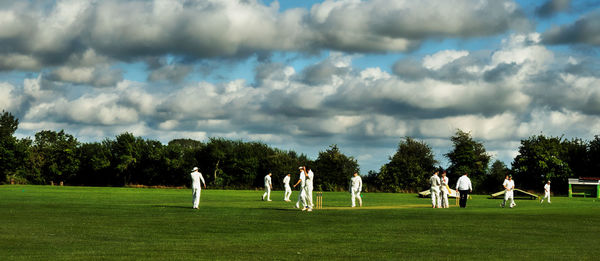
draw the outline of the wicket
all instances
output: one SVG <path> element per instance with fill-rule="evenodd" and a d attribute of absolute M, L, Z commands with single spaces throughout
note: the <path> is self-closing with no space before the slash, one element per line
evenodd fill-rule
<path fill-rule="evenodd" d="M 322 209 L 322 198 L 323 192 L 316 192 L 316 203 L 315 208 L 318 209 Z"/>

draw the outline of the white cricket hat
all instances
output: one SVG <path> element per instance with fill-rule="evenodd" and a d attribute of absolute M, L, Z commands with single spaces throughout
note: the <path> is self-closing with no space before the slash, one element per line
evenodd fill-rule
<path fill-rule="evenodd" d="M 191 170 L 193 171 L 197 171 L 198 169 L 198 167 L 195 167 Z"/>

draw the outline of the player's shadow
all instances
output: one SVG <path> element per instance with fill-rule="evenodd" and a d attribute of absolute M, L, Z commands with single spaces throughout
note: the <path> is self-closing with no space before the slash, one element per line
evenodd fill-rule
<path fill-rule="evenodd" d="M 186 206 L 169 205 L 153 205 L 153 207 L 160 208 L 172 208 L 187 209 L 187 208 L 192 209 L 192 207 Z"/>
<path fill-rule="evenodd" d="M 270 208 L 264 207 L 262 208 L 257 208 L 259 209 L 268 210 L 285 211 L 299 211 L 298 209 L 292 208 Z"/>

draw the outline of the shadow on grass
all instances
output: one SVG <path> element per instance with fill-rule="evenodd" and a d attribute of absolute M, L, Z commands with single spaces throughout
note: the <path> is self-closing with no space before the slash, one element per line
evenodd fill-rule
<path fill-rule="evenodd" d="M 188 206 L 169 205 L 154 205 L 151 207 L 162 208 L 171 208 L 188 209 L 192 209 L 192 207 Z"/>

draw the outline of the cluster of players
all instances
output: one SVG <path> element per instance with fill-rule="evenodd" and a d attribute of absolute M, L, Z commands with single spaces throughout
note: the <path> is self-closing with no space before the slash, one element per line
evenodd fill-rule
<path fill-rule="evenodd" d="M 300 184 L 300 192 L 295 207 L 304 211 L 312 211 L 314 206 L 313 201 L 313 188 L 314 172 L 305 166 L 299 166 L 299 172 L 300 170 L 298 181 L 293 186 L 295 189 Z M 190 175 L 192 179 L 193 204 L 193 208 L 197 209 L 200 201 L 201 189 L 202 183 L 206 189 L 206 183 L 201 173 L 199 172 L 197 167 L 194 167 Z M 358 201 L 359 206 L 362 206 L 362 200 L 360 194 L 362 190 L 362 180 L 358 173 L 354 173 L 350 181 L 350 187 L 352 207 L 356 207 L 356 201 Z M 268 173 L 264 178 L 264 185 L 265 191 L 261 198 L 264 201 L 272 201 L 270 197 L 272 187 L 272 173 Z M 291 202 L 290 197 L 292 194 L 292 189 L 290 185 L 291 178 L 291 174 L 287 174 L 284 178 L 283 181 L 285 189 L 284 201 Z"/>
<path fill-rule="evenodd" d="M 439 175 L 439 171 L 437 171 L 431 176 L 430 181 L 431 187 L 430 192 L 432 203 L 432 208 L 448 208 L 448 196 L 451 192 L 445 170 L 444 170 L 440 179 Z M 468 194 L 472 192 L 472 185 L 467 173 L 466 173 L 457 180 L 456 191 L 460 198 L 460 207 L 465 209 L 468 196 Z M 506 175 L 504 182 L 502 184 L 505 190 L 504 199 L 500 206 L 503 208 L 507 205 L 505 204 L 510 201 L 509 207 L 512 208 L 516 206 L 514 199 L 514 195 L 515 183 L 511 175 Z M 547 183 L 544 187 L 544 197 L 540 201 L 541 204 L 546 198 L 548 203 L 551 203 L 550 198 L 550 186 L 551 182 L 547 180 Z"/>
<path fill-rule="evenodd" d="M 298 171 L 300 171 L 298 181 L 293 186 L 295 189 L 300 184 L 300 189 L 297 201 L 295 207 L 304 211 L 312 211 L 314 206 L 313 199 L 313 188 L 314 172 L 305 166 L 301 166 Z M 362 191 L 362 180 L 358 173 L 354 173 L 350 181 L 351 203 L 351 207 L 356 207 L 356 201 L 358 201 L 359 206 L 362 206 L 362 200 L 359 193 Z M 268 173 L 264 178 L 264 185 L 265 191 L 261 198 L 262 200 L 271 201 L 270 196 L 272 188 L 272 173 Z M 285 190 L 284 197 L 284 201 L 291 202 L 290 197 L 292 194 L 292 187 L 290 186 L 291 174 L 287 174 L 283 180 Z"/>

